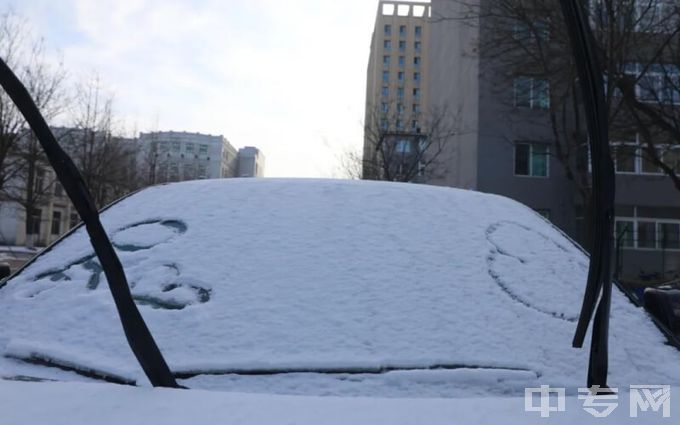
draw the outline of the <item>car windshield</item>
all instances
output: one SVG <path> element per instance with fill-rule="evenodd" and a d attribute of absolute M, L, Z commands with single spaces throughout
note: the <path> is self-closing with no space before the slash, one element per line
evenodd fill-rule
<path fill-rule="evenodd" d="M 543 382 L 575 389 L 580 383 L 587 351 L 576 352 L 567 345 L 577 319 L 588 262 L 583 251 L 539 214 L 507 198 L 453 189 L 392 183 L 281 179 L 277 180 L 224 180 L 175 184 L 146 189 L 106 209 L 102 218 L 128 275 L 132 294 L 173 371 L 188 387 L 300 394 L 397 396 L 522 395 L 525 387 Z M 4 374 L 47 379 L 72 379 L 74 373 L 128 383 L 145 381 L 123 337 L 104 275 L 82 227 L 33 261 L 0 290 Z M 613 300 L 612 359 L 613 380 L 623 385 L 643 379 L 680 379 L 659 364 L 680 360 L 680 356 L 644 313 L 618 290 Z"/>

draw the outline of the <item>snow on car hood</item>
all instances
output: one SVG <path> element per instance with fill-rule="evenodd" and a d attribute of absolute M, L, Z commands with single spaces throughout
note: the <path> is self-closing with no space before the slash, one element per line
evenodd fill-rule
<path fill-rule="evenodd" d="M 295 389 L 311 373 L 343 376 L 343 385 L 352 385 L 346 374 L 380 375 L 389 388 L 404 382 L 423 387 L 461 382 L 492 386 L 513 381 L 517 388 L 536 382 L 569 387 L 584 386 L 588 351 L 570 348 L 586 280 L 588 259 L 579 248 L 535 212 L 507 198 L 464 190 L 398 183 L 278 179 L 227 179 L 177 183 L 145 189 L 106 210 L 101 217 L 124 265 L 134 298 L 174 373 L 201 387 L 227 374 L 231 387 L 267 391 L 273 377 L 286 371 Z M 98 371 L 135 382 L 143 376 L 125 340 L 106 281 L 82 227 L 43 254 L 0 289 L 0 374 L 38 376 L 45 367 L 27 366 L 25 362 L 41 360 L 52 365 Z M 664 344 L 665 339 L 644 312 L 617 290 L 613 292 L 610 362 L 610 385 L 680 383 L 679 352 Z M 254 376 L 247 379 L 235 372 Z"/>

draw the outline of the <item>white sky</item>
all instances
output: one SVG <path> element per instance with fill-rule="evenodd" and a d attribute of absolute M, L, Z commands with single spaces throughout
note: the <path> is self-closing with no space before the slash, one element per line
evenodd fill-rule
<path fill-rule="evenodd" d="M 66 70 L 76 78 L 98 73 L 102 81 L 115 92 L 115 111 L 125 119 L 127 126 L 141 131 L 164 130 L 189 131 L 224 135 L 237 148 L 248 145 L 258 146 L 266 156 L 266 176 L 337 176 L 337 157 L 344 148 L 361 146 L 366 70 L 378 0 L 4 0 L 0 0 L 3 11 L 10 7 L 29 20 L 35 32 L 44 37 L 49 47 L 62 55 Z"/>

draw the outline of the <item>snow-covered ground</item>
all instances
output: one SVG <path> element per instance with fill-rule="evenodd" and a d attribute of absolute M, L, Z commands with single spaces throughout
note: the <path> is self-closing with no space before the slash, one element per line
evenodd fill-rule
<path fill-rule="evenodd" d="M 375 397 L 457 397 L 522 396 L 525 387 L 543 384 L 567 388 L 570 395 L 584 385 L 589 350 L 570 347 L 585 285 L 588 261 L 582 251 L 535 212 L 507 198 L 468 191 L 419 185 L 357 181 L 228 179 L 174 184 L 146 189 L 109 209 L 101 217 L 122 259 L 136 300 L 172 370 L 183 375 L 182 384 L 192 388 L 258 393 Z M 143 385 L 147 383 L 125 341 L 108 288 L 83 228 L 79 230 L 36 260 L 0 290 L 0 376 L 89 381 L 73 372 L 26 363 L 31 360 L 46 360 L 63 367 L 94 371 Z M 625 389 L 631 384 L 680 384 L 680 353 L 670 346 L 645 314 L 616 289 L 613 299 L 610 339 L 610 385 Z M 256 411 L 260 398 L 183 392 L 189 405 L 199 398 L 236 406 L 242 401 Z M 174 410 L 174 393 L 148 393 L 115 387 L 124 399 L 150 394 L 150 401 Z M 464 402 L 413 400 L 414 411 L 440 405 L 444 417 L 468 404 Z M 383 400 L 387 417 L 374 423 L 398 423 L 411 405 Z M 318 406 L 352 412 L 352 402 L 331 400 Z M 53 396 L 67 388 L 56 384 L 32 384 Z M 307 402 L 294 398 L 266 398 L 275 406 Z M 502 412 L 518 401 L 506 400 L 498 405 Z M 28 392 L 29 384 L 1 383 L 20 386 L 19 393 Z M 259 375 L 220 374 L 245 371 L 263 373 Z"/>

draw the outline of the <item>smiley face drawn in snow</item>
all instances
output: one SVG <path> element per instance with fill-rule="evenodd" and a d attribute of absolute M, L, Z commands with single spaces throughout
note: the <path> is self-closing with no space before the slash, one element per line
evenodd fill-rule
<path fill-rule="evenodd" d="M 503 292 L 515 301 L 529 308 L 554 318 L 572 322 L 577 320 L 583 288 L 589 266 L 583 254 L 572 248 L 564 246 L 550 237 L 521 224 L 509 221 L 504 221 L 493 224 L 487 228 L 486 237 L 492 247 L 486 259 L 489 274 Z M 575 271 L 584 279 L 573 279 Z M 554 292 L 559 288 L 559 293 Z"/>
<path fill-rule="evenodd" d="M 159 245 L 167 243 L 184 234 L 187 230 L 186 224 L 177 220 L 146 220 L 126 226 L 114 232 L 111 238 L 113 246 L 120 252 L 125 253 L 125 267 L 133 299 L 139 304 L 156 309 L 173 310 L 182 309 L 190 305 L 206 303 L 210 300 L 211 292 L 209 285 L 183 276 L 179 265 L 171 262 L 161 263 L 148 261 L 149 256 L 147 251 Z M 103 270 L 95 254 L 91 253 L 58 269 L 53 269 L 36 275 L 33 281 L 34 286 L 23 292 L 24 298 L 33 298 L 57 288 L 65 283 L 84 283 L 84 288 L 89 291 L 95 291 L 99 288 L 104 276 Z"/>

